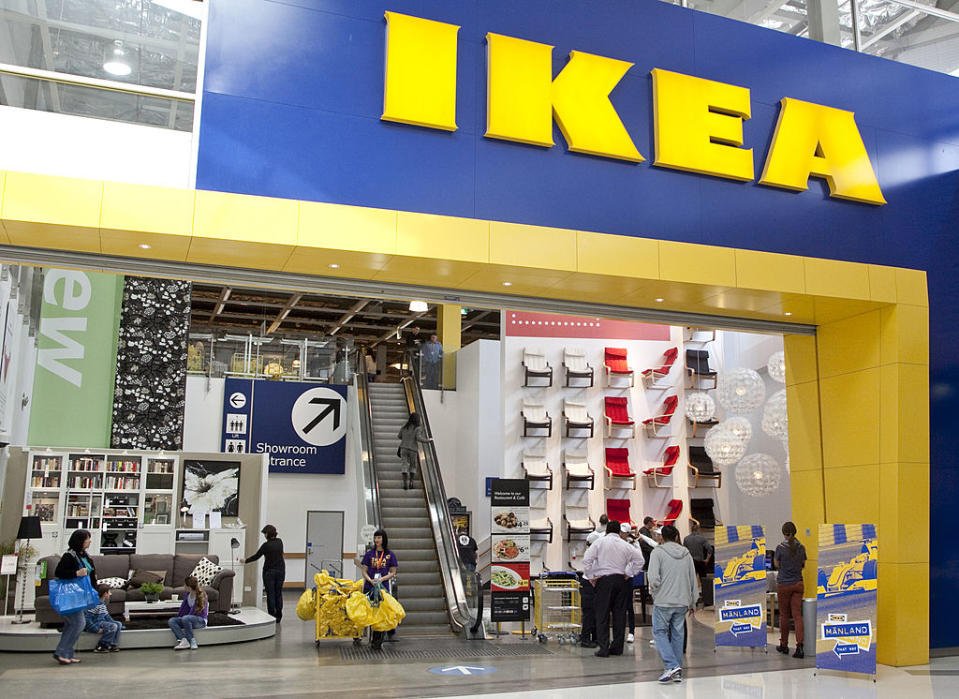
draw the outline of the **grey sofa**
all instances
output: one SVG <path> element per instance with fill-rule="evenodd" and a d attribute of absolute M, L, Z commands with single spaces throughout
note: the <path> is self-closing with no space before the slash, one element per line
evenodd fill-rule
<path fill-rule="evenodd" d="M 141 569 L 155 571 L 165 570 L 164 588 L 160 598 L 169 600 L 176 593 L 182 598 L 186 595 L 185 578 L 192 572 L 203 555 L 172 554 L 155 554 L 133 555 L 100 555 L 91 557 L 99 579 L 112 577 L 129 578 L 130 571 Z M 50 605 L 48 580 L 53 577 L 61 556 L 50 556 L 40 560 L 47 562 L 47 577 L 40 582 L 35 602 L 36 620 L 44 625 L 62 623 L 62 619 Z M 229 612 L 231 604 L 235 571 L 224 568 L 205 589 L 209 599 L 210 612 Z M 137 589 L 114 589 L 107 610 L 117 619 L 122 618 L 124 601 L 143 601 L 145 596 Z M 218 556 L 206 555 L 209 560 L 218 564 Z"/>

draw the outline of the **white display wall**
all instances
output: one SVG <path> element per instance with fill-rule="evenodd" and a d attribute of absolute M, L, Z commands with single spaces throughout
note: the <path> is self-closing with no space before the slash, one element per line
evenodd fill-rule
<path fill-rule="evenodd" d="M 660 519 L 666 515 L 668 502 L 674 498 L 684 500 L 683 513 L 677 523 L 682 531 L 688 530 L 688 491 L 686 463 L 686 429 L 682 396 L 683 372 L 682 327 L 669 327 L 667 340 L 642 340 L 506 336 L 503 345 L 504 477 L 525 477 L 521 464 L 524 454 L 544 456 L 553 472 L 553 486 L 550 492 L 533 483 L 531 490 L 531 519 L 547 516 L 553 524 L 553 545 L 534 546 L 534 554 L 549 570 L 563 570 L 580 566 L 585 543 L 581 541 L 565 542 L 564 513 L 571 519 L 591 518 L 595 523 L 606 510 L 606 499 L 629 499 L 631 521 L 641 523 L 645 515 Z M 593 388 L 564 388 L 563 352 L 565 347 L 582 348 L 595 372 Z M 554 371 L 552 388 L 524 388 L 523 355 L 526 347 L 541 348 Z M 636 424 L 635 439 L 622 431 L 613 431 L 614 438 L 605 438 L 605 400 L 606 396 L 627 397 L 630 416 Z M 577 487 L 566 490 L 563 463 L 564 452 L 586 455 L 596 477 L 593 491 Z M 525 401 L 545 405 L 554 422 L 552 436 L 548 438 L 523 437 L 523 423 L 520 413 Z M 585 404 L 588 412 L 595 422 L 594 436 L 566 438 L 562 418 L 564 400 Z M 608 388 L 603 367 L 605 347 L 625 347 L 628 352 L 628 363 L 635 373 L 635 385 L 630 389 L 628 379 L 614 379 L 614 387 Z M 626 481 L 613 481 L 609 489 L 605 468 L 605 452 L 607 448 L 628 448 L 630 469 L 637 474 L 635 489 Z M 680 444 L 681 452 L 677 467 L 665 482 L 671 488 L 649 488 L 642 474 L 643 470 L 662 464 L 664 450 L 671 444 Z M 665 398 L 678 394 L 680 403 L 668 427 L 660 432 L 671 436 L 665 439 L 649 439 L 642 428 L 642 420 L 658 415 Z M 658 382 L 654 388 L 645 388 L 641 379 L 641 370 L 662 365 L 664 352 L 674 346 L 681 352 L 668 377 Z M 512 312 L 506 311 L 504 323 L 509 323 Z"/>

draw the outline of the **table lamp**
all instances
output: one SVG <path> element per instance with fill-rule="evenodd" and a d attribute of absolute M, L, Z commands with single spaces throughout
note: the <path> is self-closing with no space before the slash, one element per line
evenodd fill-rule
<path fill-rule="evenodd" d="M 16 619 L 13 623 L 20 624 L 29 623 L 23 619 L 23 611 L 25 604 L 25 597 L 26 579 L 20 580 L 22 573 L 26 573 L 29 554 L 30 540 L 34 538 L 42 538 L 41 520 L 39 516 L 22 516 L 16 538 L 21 541 L 26 540 L 25 546 L 21 546 L 18 558 L 18 573 L 17 578 L 20 585 L 20 601 Z"/>
<path fill-rule="evenodd" d="M 236 537 L 232 537 L 230 541 L 231 551 L 231 569 L 235 572 L 235 566 L 236 552 L 240 547 L 240 542 Z M 235 600 L 235 593 L 238 586 L 234 583 L 230 614 L 234 614 L 239 613 L 239 604 Z"/>

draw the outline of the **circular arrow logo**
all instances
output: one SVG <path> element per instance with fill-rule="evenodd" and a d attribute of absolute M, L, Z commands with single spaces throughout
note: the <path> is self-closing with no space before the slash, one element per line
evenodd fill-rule
<path fill-rule="evenodd" d="M 243 408 L 247 404 L 247 399 L 244 393 L 240 392 L 235 392 L 230 395 L 229 402 L 231 407 L 237 409 Z"/>
<path fill-rule="evenodd" d="M 316 446 L 327 446 L 335 443 L 344 437 L 346 430 L 346 420 L 345 401 L 342 395 L 331 389 L 323 387 L 316 387 L 308 390 L 301 394 L 294 403 L 291 414 L 291 422 L 296 433 L 303 441 Z"/>

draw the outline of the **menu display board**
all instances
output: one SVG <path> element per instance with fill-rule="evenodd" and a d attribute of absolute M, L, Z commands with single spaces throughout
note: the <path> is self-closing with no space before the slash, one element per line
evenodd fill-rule
<path fill-rule="evenodd" d="M 529 484 L 525 479 L 493 479 L 491 487 L 491 620 L 495 622 L 508 621 L 526 621 L 530 619 L 530 579 Z"/>

